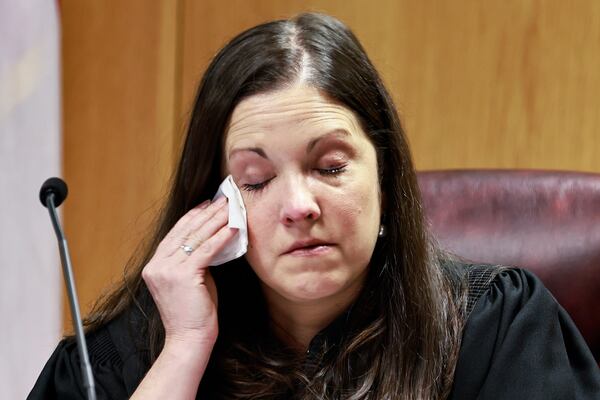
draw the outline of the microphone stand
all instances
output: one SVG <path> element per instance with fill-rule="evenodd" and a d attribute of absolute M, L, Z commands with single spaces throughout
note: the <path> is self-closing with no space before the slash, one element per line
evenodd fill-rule
<path fill-rule="evenodd" d="M 84 333 L 82 324 L 74 280 L 67 242 L 60 225 L 54 202 L 55 197 L 55 193 L 49 193 L 46 198 L 46 206 L 48 209 L 55 233 L 58 241 L 63 272 L 67 290 L 74 328 L 76 334 L 77 346 L 80 359 L 80 366 L 83 379 L 83 384 L 89 400 L 96 400 L 96 395 L 95 386 Z"/>

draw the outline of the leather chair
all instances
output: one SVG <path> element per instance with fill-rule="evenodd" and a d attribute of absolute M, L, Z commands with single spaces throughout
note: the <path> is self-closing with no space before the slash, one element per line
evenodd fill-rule
<path fill-rule="evenodd" d="M 522 170 L 449 170 L 419 172 L 418 177 L 426 217 L 430 225 L 430 230 L 443 248 L 470 261 L 521 267 L 535 273 L 570 315 L 586 340 L 596 360 L 600 361 L 600 235 L 600 174 L 569 172 Z"/>

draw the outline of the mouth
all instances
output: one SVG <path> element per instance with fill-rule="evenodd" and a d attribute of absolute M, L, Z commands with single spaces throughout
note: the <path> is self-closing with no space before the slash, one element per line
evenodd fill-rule
<path fill-rule="evenodd" d="M 330 251 L 334 244 L 328 243 L 314 243 L 316 244 L 311 244 L 303 246 L 296 246 L 292 248 L 292 249 L 285 253 L 286 254 L 294 256 L 312 256 L 321 255 L 326 253 Z"/>

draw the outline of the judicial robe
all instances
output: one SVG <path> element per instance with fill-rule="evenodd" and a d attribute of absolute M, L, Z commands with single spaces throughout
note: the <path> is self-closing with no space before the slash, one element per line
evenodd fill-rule
<path fill-rule="evenodd" d="M 600 370 L 584 340 L 569 316 L 543 285 L 537 277 L 523 269 L 511 268 L 498 273 L 492 280 L 470 290 L 471 310 L 465 325 L 450 400 L 523 399 L 532 400 L 567 399 L 600 399 Z M 98 399 L 127 399 L 132 395 L 148 368 L 140 359 L 132 343 L 132 333 L 125 318 L 121 316 L 87 337 Z M 42 371 L 27 399 L 86 399 L 82 385 L 77 348 L 75 340 L 62 340 Z M 319 347 L 324 335 L 336 335 L 335 322 L 315 337 L 309 347 L 308 358 L 312 349 Z"/>

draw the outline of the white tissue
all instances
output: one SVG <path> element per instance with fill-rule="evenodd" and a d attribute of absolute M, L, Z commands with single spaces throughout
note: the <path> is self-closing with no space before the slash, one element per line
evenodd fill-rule
<path fill-rule="evenodd" d="M 228 198 L 229 218 L 228 223 L 228 227 L 233 228 L 238 228 L 238 232 L 213 259 L 210 266 L 217 266 L 242 256 L 246 253 L 248 244 L 247 223 L 246 211 L 241 194 L 230 174 L 221 184 L 213 199 L 213 202 L 220 197 L 224 196 Z"/>

